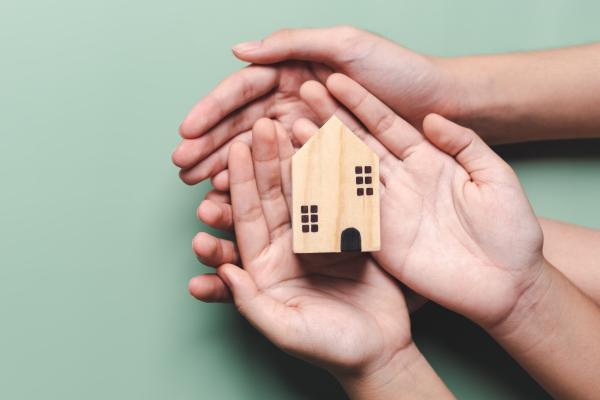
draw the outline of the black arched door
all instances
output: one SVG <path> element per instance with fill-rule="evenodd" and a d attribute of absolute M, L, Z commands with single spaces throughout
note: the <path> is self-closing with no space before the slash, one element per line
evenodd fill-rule
<path fill-rule="evenodd" d="M 357 229 L 353 228 L 347 228 L 342 232 L 341 237 L 341 252 L 352 252 L 361 251 L 361 237 L 360 233 Z"/>

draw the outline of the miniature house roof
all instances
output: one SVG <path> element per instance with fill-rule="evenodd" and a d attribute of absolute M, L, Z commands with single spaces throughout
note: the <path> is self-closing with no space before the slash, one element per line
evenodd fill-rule
<path fill-rule="evenodd" d="M 362 151 L 370 153 L 375 157 L 378 157 L 371 149 L 350 130 L 337 116 L 333 115 L 294 155 L 293 158 L 302 157 L 303 152 L 309 152 L 311 147 L 325 144 L 329 144 L 333 141 L 341 143 L 346 142 L 350 144 L 357 151 Z M 328 140 L 324 140 L 323 135 L 327 135 Z"/>
<path fill-rule="evenodd" d="M 292 161 L 292 188 L 293 208 L 292 221 L 294 236 L 294 251 L 298 253 L 319 252 L 334 252 L 355 250 L 374 251 L 379 249 L 379 159 L 373 151 L 336 117 L 332 116 L 294 155 Z"/>

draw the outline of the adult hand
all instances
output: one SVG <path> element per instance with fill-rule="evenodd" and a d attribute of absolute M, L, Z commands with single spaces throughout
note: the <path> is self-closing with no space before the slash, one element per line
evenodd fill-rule
<path fill-rule="evenodd" d="M 324 83 L 332 71 L 343 72 L 362 84 L 410 122 L 419 126 L 426 113 L 434 111 L 452 116 L 459 112 L 460 106 L 456 99 L 463 99 L 451 75 L 440 60 L 415 53 L 379 36 L 347 26 L 333 28 L 286 30 L 279 31 L 258 42 L 246 43 L 234 47 L 234 54 L 239 58 L 254 64 L 228 77 L 194 107 L 179 128 L 184 139 L 173 154 L 173 162 L 182 169 L 180 175 L 185 183 L 194 184 L 213 176 L 213 184 L 221 190 L 227 190 L 228 178 L 225 171 L 228 150 L 232 142 L 237 140 L 250 143 L 250 130 L 253 123 L 262 116 L 279 121 L 288 131 L 298 118 L 303 117 L 317 122 L 315 115 L 300 97 L 299 89 L 303 83 L 313 79 Z"/>

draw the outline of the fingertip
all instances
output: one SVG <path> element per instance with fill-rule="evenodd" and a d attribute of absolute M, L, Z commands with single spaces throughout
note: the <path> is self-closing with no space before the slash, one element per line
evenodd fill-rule
<path fill-rule="evenodd" d="M 205 280 L 204 275 L 198 275 L 200 276 L 195 276 L 191 278 L 188 282 L 188 290 L 191 295 L 199 300 L 203 300 L 207 296 L 209 289 L 206 284 Z"/>
<path fill-rule="evenodd" d="M 241 56 L 255 53 L 255 52 L 261 48 L 263 41 L 261 40 L 254 40 L 252 41 L 248 41 L 236 44 L 231 49 L 233 53 L 237 56 L 237 55 Z"/>
<path fill-rule="evenodd" d="M 189 123 L 187 122 L 188 118 L 186 118 L 179 126 L 178 130 L 179 134 L 182 138 L 189 138 L 193 133 L 193 132 L 189 126 Z"/>
<path fill-rule="evenodd" d="M 192 248 L 195 254 L 200 258 L 205 259 L 214 253 L 217 249 L 218 244 L 217 239 L 213 237 L 209 234 L 205 232 L 200 232 L 192 239 Z"/>
<path fill-rule="evenodd" d="M 243 277 L 239 276 L 244 272 L 237 266 L 229 263 L 225 263 L 217 268 L 217 274 L 224 282 L 229 289 L 235 294 L 236 290 L 243 285 Z"/>
<path fill-rule="evenodd" d="M 430 128 L 428 129 L 436 128 L 440 123 L 444 123 L 445 121 L 449 122 L 451 122 L 446 119 L 440 115 L 435 113 L 428 113 L 423 120 L 423 129 L 425 129 Z"/>
<path fill-rule="evenodd" d="M 252 166 L 253 164 L 250 147 L 246 144 L 241 142 L 234 142 L 230 147 L 228 159 L 229 179 L 230 185 L 243 182 L 253 176 L 253 170 Z"/>
<path fill-rule="evenodd" d="M 310 80 L 305 82 L 300 86 L 299 93 L 302 98 L 313 98 L 314 96 L 319 94 L 326 90 L 325 86 L 319 82 L 314 80 Z"/>
<path fill-rule="evenodd" d="M 222 211 L 219 206 L 210 200 L 203 200 L 200 204 L 197 210 L 197 216 L 199 220 L 206 224 L 211 225 L 218 221 L 222 215 Z"/>
<path fill-rule="evenodd" d="M 338 88 L 339 87 L 347 83 L 350 79 L 345 75 L 341 73 L 332 73 L 327 79 L 325 85 L 329 90 Z"/>
<path fill-rule="evenodd" d="M 215 189 L 225 192 L 229 190 L 229 174 L 228 170 L 223 170 L 216 175 L 211 178 L 211 183 Z"/>
<path fill-rule="evenodd" d="M 234 163 L 241 158 L 245 157 L 246 154 L 250 152 L 249 146 L 244 143 L 240 142 L 234 142 L 231 146 L 229 151 L 228 158 L 230 165 L 233 161 Z"/>
<path fill-rule="evenodd" d="M 186 143 L 185 139 L 180 142 L 172 153 L 171 155 L 171 159 L 174 165 L 181 168 L 185 168 L 187 159 L 186 154 Z"/>
<path fill-rule="evenodd" d="M 264 118 L 257 121 L 253 128 L 252 148 L 251 148 L 253 160 L 262 161 L 269 161 L 277 157 L 278 153 L 277 140 L 277 129 L 275 124 L 272 120 Z"/>
<path fill-rule="evenodd" d="M 465 146 L 465 143 L 469 141 L 471 136 L 471 131 L 467 128 L 457 124 L 436 113 L 430 113 L 423 119 L 423 133 L 436 147 L 454 157 L 458 151 Z"/>
<path fill-rule="evenodd" d="M 195 276 L 188 281 L 188 291 L 190 295 L 199 300 L 205 302 L 227 302 L 231 300 L 231 296 L 228 289 L 223 281 L 215 274 L 204 274 L 206 275 Z"/>
<path fill-rule="evenodd" d="M 180 125 L 178 131 L 179 129 L 179 134 L 182 138 L 187 139 L 193 139 L 198 137 L 202 135 L 203 131 L 202 129 L 202 125 L 201 121 L 197 121 L 195 117 L 190 114 L 184 120 Z"/>
<path fill-rule="evenodd" d="M 178 151 L 179 147 L 179 145 L 171 154 L 171 163 L 180 168 L 181 168 L 180 161 L 180 155 Z"/>
<path fill-rule="evenodd" d="M 268 139 L 275 136 L 275 124 L 271 119 L 267 118 L 260 118 L 255 122 L 253 126 L 252 131 L 253 136 L 258 137 L 262 139 Z"/>
<path fill-rule="evenodd" d="M 188 170 L 183 169 L 179 171 L 179 176 L 182 182 L 183 182 L 187 185 L 192 186 L 199 182 L 195 181 L 189 174 L 189 170 Z"/>
<path fill-rule="evenodd" d="M 302 118 L 295 121 L 292 128 L 293 137 L 296 142 L 301 145 L 305 144 L 319 129 L 318 126 L 311 121 L 305 118 Z"/>

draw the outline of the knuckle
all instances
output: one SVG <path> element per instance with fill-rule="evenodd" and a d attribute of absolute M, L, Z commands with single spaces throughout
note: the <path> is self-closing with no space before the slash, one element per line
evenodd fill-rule
<path fill-rule="evenodd" d="M 274 37 L 284 39 L 284 40 L 290 37 L 292 32 L 292 29 L 288 28 L 282 28 L 277 30 L 273 33 L 274 34 L 268 37 Z"/>
<path fill-rule="evenodd" d="M 359 34 L 361 31 L 355 27 L 349 24 L 341 24 L 334 27 L 333 28 L 333 29 L 340 38 L 345 38 Z"/>
<path fill-rule="evenodd" d="M 242 98 L 246 100 L 252 99 L 254 95 L 254 88 L 247 76 L 246 75 L 248 74 L 243 74 L 241 75 L 240 76 L 240 82 Z"/>
<path fill-rule="evenodd" d="M 253 222 L 257 220 L 261 217 L 262 213 L 262 209 L 260 205 L 248 205 L 237 213 L 234 213 L 233 218 L 234 216 L 234 224 L 237 223 Z"/>
<path fill-rule="evenodd" d="M 463 135 L 471 136 L 477 136 L 477 134 L 472 129 L 467 127 L 463 127 Z"/>
<path fill-rule="evenodd" d="M 375 127 L 375 132 L 373 133 L 378 134 L 383 133 L 387 131 L 392 128 L 396 121 L 396 116 L 389 112 L 387 112 L 382 115 L 379 118 L 376 122 Z"/>
<path fill-rule="evenodd" d="M 262 201 L 272 201 L 278 199 L 281 195 L 281 186 L 275 183 L 271 183 L 263 189 L 260 194 L 260 197 Z"/>
<path fill-rule="evenodd" d="M 352 99 L 352 100 L 348 99 L 348 106 L 351 110 L 355 111 L 358 110 L 364 106 L 368 100 L 369 94 L 367 91 L 362 91 L 362 94 L 358 97 L 356 99 Z"/>
<path fill-rule="evenodd" d="M 350 25 L 343 25 L 335 28 L 335 36 L 340 50 L 337 54 L 338 62 L 342 63 L 351 64 L 356 62 L 365 58 L 370 54 L 375 43 L 373 40 L 369 40 L 365 32 Z"/>

